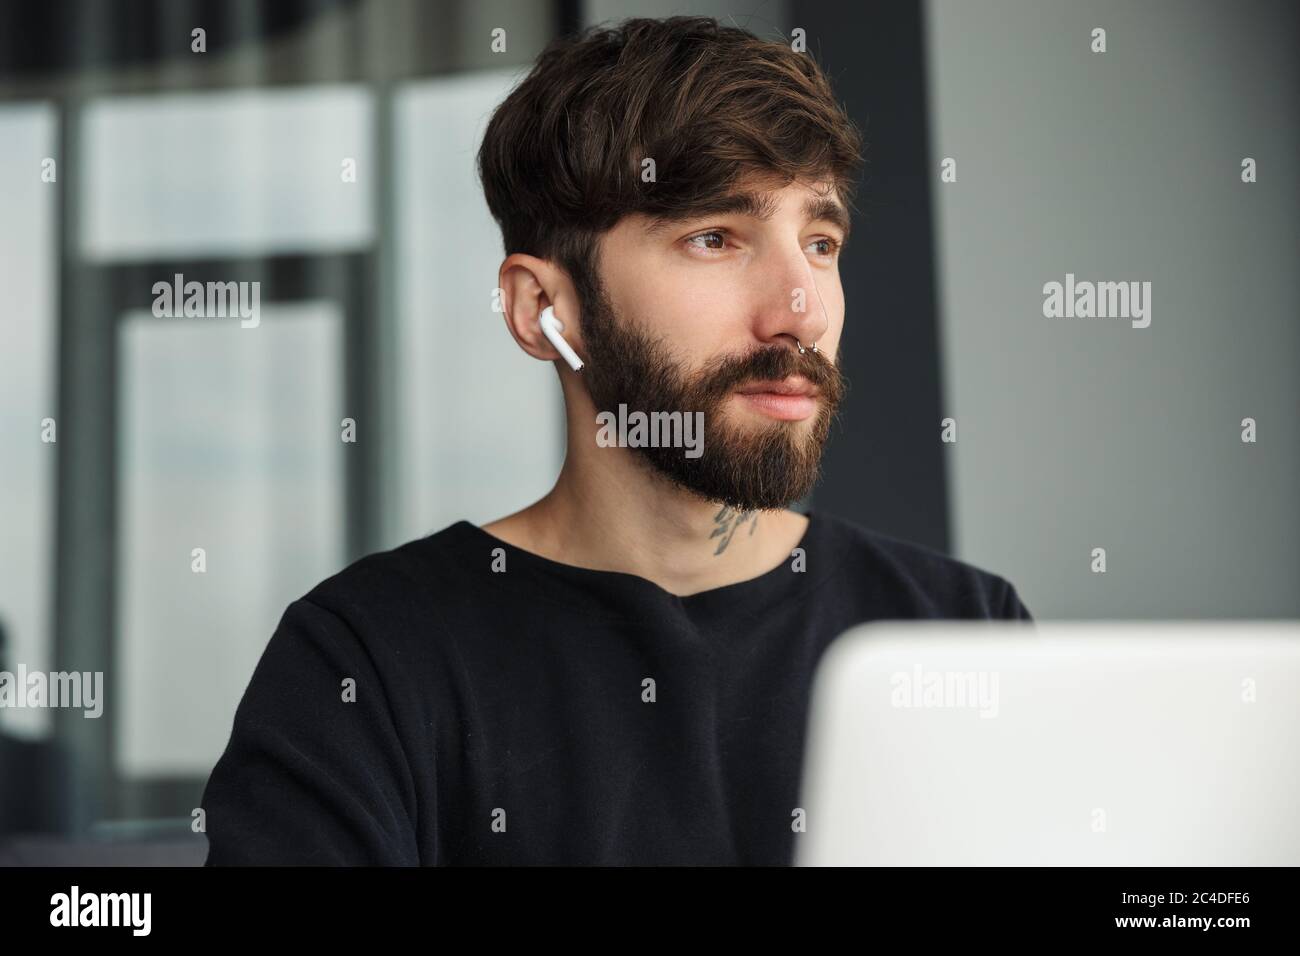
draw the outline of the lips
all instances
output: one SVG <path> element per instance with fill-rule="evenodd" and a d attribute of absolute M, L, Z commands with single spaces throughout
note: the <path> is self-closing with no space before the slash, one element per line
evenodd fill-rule
<path fill-rule="evenodd" d="M 769 394 L 783 396 L 801 396 L 811 398 L 818 396 L 818 389 L 808 380 L 800 376 L 791 376 L 785 379 L 751 383 L 736 390 L 738 394 L 745 395 Z"/>
<path fill-rule="evenodd" d="M 748 384 L 736 390 L 736 394 L 753 410 L 767 417 L 785 421 L 795 421 L 810 418 L 817 409 L 818 390 L 811 382 L 800 376 L 793 376 L 778 380 L 762 381 Z"/>

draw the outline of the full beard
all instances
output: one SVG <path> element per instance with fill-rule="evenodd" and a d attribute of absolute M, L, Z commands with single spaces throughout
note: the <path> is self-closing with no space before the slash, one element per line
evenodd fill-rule
<path fill-rule="evenodd" d="M 703 454 L 696 458 L 686 457 L 682 448 L 637 446 L 631 450 L 652 472 L 707 501 L 722 503 L 743 512 L 780 509 L 808 495 L 818 479 L 823 450 L 845 386 L 840 366 L 809 350 L 801 354 L 793 347 L 765 346 L 743 355 L 718 357 L 699 372 L 689 376 L 673 358 L 667 346 L 617 318 L 603 289 L 596 289 L 583 313 L 582 332 L 589 361 L 581 373 L 597 410 L 615 411 L 623 403 L 629 412 L 704 412 Z M 726 408 L 736 388 L 750 382 L 782 379 L 795 374 L 804 376 L 818 389 L 817 410 L 810 421 L 738 421 L 736 411 Z"/>

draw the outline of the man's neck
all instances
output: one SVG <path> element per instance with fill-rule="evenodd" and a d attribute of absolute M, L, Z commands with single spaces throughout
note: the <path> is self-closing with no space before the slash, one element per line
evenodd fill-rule
<path fill-rule="evenodd" d="M 673 485 L 631 457 L 637 453 L 624 449 L 570 449 L 555 487 L 545 497 L 521 511 L 484 526 L 484 530 L 507 543 L 558 562 L 591 569 L 630 573 L 651 581 L 672 594 L 684 596 L 740 582 L 768 572 L 786 561 L 805 533 L 807 518 L 789 510 L 746 512 L 703 500 Z"/>

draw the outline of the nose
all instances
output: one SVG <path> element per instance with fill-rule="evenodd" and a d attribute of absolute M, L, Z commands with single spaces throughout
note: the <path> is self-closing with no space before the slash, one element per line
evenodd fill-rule
<path fill-rule="evenodd" d="M 817 285 L 815 272 L 802 248 L 783 247 L 773 252 L 763 271 L 768 281 L 758 284 L 755 291 L 762 297 L 754 306 L 756 336 L 766 343 L 786 342 L 793 347 L 797 343 L 808 349 L 827 329 L 829 320 Z"/>

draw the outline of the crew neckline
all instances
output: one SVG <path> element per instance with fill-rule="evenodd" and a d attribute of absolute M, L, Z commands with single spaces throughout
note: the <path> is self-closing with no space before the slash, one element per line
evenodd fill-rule
<path fill-rule="evenodd" d="M 753 597 L 757 603 L 765 604 L 801 590 L 817 578 L 806 572 L 793 572 L 789 556 L 769 570 L 750 578 L 686 595 L 676 595 L 649 579 L 630 572 L 587 568 L 558 561 L 509 543 L 467 520 L 460 520 L 451 528 L 492 547 L 505 549 L 508 567 L 522 567 L 540 574 L 561 578 L 578 586 L 590 586 L 626 592 L 631 597 L 678 604 L 687 610 L 734 609 L 738 602 Z M 810 551 L 813 543 L 825 534 L 825 520 L 814 508 L 804 513 L 809 522 L 795 547 Z"/>

